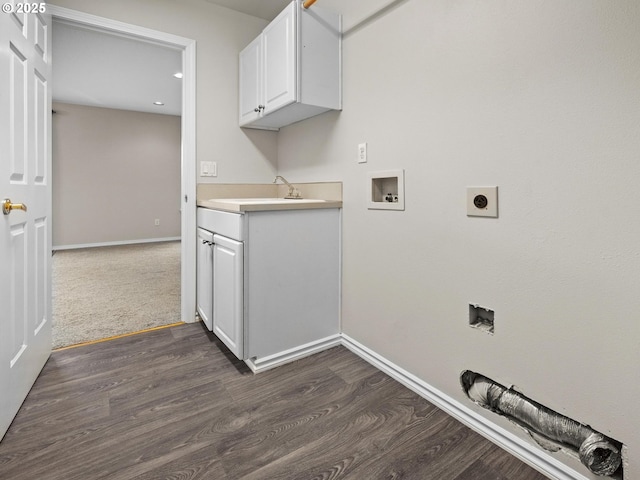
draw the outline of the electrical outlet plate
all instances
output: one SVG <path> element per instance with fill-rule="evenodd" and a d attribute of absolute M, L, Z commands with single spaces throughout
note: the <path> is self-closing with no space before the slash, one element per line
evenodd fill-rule
<path fill-rule="evenodd" d="M 358 145 L 358 163 L 366 163 L 367 161 L 367 144 L 366 142 Z"/>
<path fill-rule="evenodd" d="M 494 218 L 498 218 L 498 189 L 497 185 L 492 187 L 467 187 L 467 216 L 493 217 Z"/>

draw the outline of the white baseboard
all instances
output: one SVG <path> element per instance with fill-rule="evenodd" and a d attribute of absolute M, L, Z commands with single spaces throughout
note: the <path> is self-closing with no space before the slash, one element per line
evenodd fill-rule
<path fill-rule="evenodd" d="M 493 423 L 457 401 L 403 369 L 346 335 L 342 334 L 342 344 L 351 351 L 411 390 L 429 401 L 470 428 L 515 456 L 542 473 L 555 480 L 589 480 L 587 478 L 533 445 L 524 441 L 508 431 Z"/>
<path fill-rule="evenodd" d="M 342 344 L 341 334 L 337 334 L 312 342 L 269 356 L 256 359 L 248 359 L 244 361 L 254 373 L 259 373 L 314 354 L 319 352 Z"/>
<path fill-rule="evenodd" d="M 55 246 L 51 247 L 54 251 L 86 248 L 112 246 L 129 245 L 134 244 L 151 243 L 171 241 L 176 241 L 181 240 L 181 237 L 170 237 L 158 238 L 144 239 L 130 240 L 106 242 L 67 245 Z"/>

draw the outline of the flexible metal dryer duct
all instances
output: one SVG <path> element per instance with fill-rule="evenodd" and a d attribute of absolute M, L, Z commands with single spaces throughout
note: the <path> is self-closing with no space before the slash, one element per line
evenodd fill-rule
<path fill-rule="evenodd" d="M 551 410 L 515 391 L 507 388 L 480 374 L 470 371 L 464 371 L 461 376 L 461 383 L 466 394 L 474 402 L 514 421 L 529 431 L 532 436 L 543 448 L 550 449 L 549 443 L 554 442 L 563 446 L 569 447 L 578 452 L 580 460 L 593 474 L 604 476 L 613 475 L 621 465 L 621 444 L 591 428 Z"/>

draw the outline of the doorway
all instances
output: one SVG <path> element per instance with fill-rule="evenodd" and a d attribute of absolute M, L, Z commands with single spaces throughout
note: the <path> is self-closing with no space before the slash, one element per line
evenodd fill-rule
<path fill-rule="evenodd" d="M 195 41 L 163 32 L 157 31 L 51 5 L 48 9 L 54 20 L 112 34 L 119 35 L 180 50 L 182 59 L 182 68 L 181 149 L 180 235 L 181 240 L 180 255 L 181 264 L 180 271 L 180 291 L 181 303 L 180 312 L 181 320 L 187 322 L 195 322 L 195 265 L 196 203 L 195 118 L 195 71 L 196 67 L 195 50 Z"/>

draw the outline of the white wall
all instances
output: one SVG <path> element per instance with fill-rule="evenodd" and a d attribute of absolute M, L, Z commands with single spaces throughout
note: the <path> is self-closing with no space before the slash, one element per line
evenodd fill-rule
<path fill-rule="evenodd" d="M 451 396 L 517 433 L 517 429 L 493 414 L 472 405 L 460 389 L 459 374 L 468 368 L 507 385 L 515 384 L 524 394 L 563 414 L 586 423 L 628 445 L 629 463 L 625 479 L 640 478 L 640 433 L 638 423 L 640 348 L 640 224 L 638 213 L 640 198 L 640 6 L 636 0 L 515 0 L 406 0 L 344 37 L 344 109 L 287 127 L 278 134 L 278 172 L 291 181 L 340 180 L 344 182 L 343 331 Z M 406 211 L 400 212 L 366 210 L 367 172 L 397 168 L 406 171 Z M 466 218 L 465 187 L 499 185 L 500 218 Z M 496 310 L 494 336 L 468 327 L 468 303 L 476 303 Z M 348 2 L 344 22 L 347 27 L 371 11 L 367 2 Z M 357 143 L 368 142 L 369 164 L 356 164 Z M 323 0 L 318 5 L 340 9 L 347 6 L 341 0 Z M 559 458 L 586 475 L 585 467 L 561 454 Z"/>
<path fill-rule="evenodd" d="M 52 106 L 57 113 L 53 116 L 53 248 L 96 244 L 141 241 L 180 237 L 181 117 L 175 116 L 57 103 Z"/>
<path fill-rule="evenodd" d="M 220 7 L 202 0 L 141 0 L 133 2 L 126 0 L 54 0 L 48 3 L 196 40 L 197 84 L 197 161 L 218 161 L 218 178 L 198 179 L 199 182 L 260 182 L 271 181 L 276 171 L 277 157 L 277 138 L 272 132 L 246 131 L 238 128 L 238 53 L 260 32 L 267 22 L 263 20 Z"/>

